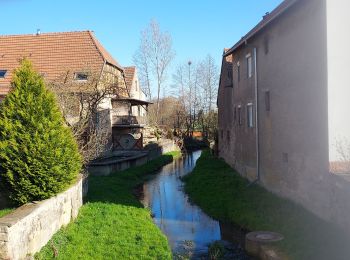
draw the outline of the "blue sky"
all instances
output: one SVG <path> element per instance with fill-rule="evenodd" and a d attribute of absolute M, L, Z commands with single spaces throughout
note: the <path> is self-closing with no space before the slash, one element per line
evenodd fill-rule
<path fill-rule="evenodd" d="M 267 11 L 270 11 L 283 0 L 197 0 L 128 0 L 121 1 L 63 0 L 56 1 L 50 0 L 0 0 L 1 12 L 0 19 L 1 23 L 0 34 L 20 34 L 35 33 L 38 27 L 43 32 L 69 31 L 82 30 L 93 30 L 96 36 L 111 54 L 124 66 L 132 65 L 132 57 L 138 47 L 140 36 L 140 31 L 146 27 L 151 19 L 156 19 L 159 23 L 162 30 L 167 31 L 172 35 L 174 48 L 177 54 L 173 66 L 189 60 L 198 61 L 210 53 L 215 59 L 219 67 L 222 53 L 224 47 L 230 47 L 255 25 Z"/>

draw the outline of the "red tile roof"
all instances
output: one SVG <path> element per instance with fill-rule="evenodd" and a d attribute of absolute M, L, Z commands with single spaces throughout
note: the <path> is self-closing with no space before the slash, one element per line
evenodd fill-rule
<path fill-rule="evenodd" d="M 54 80 L 67 73 L 67 71 L 76 72 L 86 69 L 96 72 L 100 72 L 105 61 L 122 70 L 122 68 L 118 63 L 103 47 L 94 36 L 93 32 L 89 31 L 81 31 L 79 32 L 66 32 L 50 33 L 19 35 L 10 35 L 0 36 L 0 70 L 8 70 L 4 78 L 0 78 L 0 94 L 6 94 L 9 89 L 13 71 L 19 64 L 20 59 L 26 57 L 32 61 L 35 68 L 49 81 Z"/>

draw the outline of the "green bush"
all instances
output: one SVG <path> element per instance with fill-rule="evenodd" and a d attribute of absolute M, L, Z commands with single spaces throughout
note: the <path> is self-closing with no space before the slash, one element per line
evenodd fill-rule
<path fill-rule="evenodd" d="M 0 106 L 0 183 L 8 190 L 10 198 L 15 204 L 22 204 L 32 201 L 46 199 L 62 191 L 75 181 L 81 168 L 81 157 L 78 151 L 78 147 L 70 130 L 64 123 L 62 115 L 56 102 L 54 94 L 47 89 L 42 78 L 33 68 L 30 61 L 24 59 L 20 67 L 14 73 L 12 84 L 12 89 Z"/>

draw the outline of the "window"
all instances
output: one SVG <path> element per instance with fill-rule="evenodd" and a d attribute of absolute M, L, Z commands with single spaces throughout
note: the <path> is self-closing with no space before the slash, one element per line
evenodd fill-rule
<path fill-rule="evenodd" d="M 0 78 L 5 78 L 5 76 L 7 72 L 7 70 L 0 70 Z"/>
<path fill-rule="evenodd" d="M 230 132 L 231 131 L 227 130 L 227 141 L 230 142 Z"/>
<path fill-rule="evenodd" d="M 241 106 L 238 106 L 238 124 L 241 125 L 242 125 L 242 119 L 241 110 Z"/>
<path fill-rule="evenodd" d="M 240 64 L 238 61 L 237 66 L 237 79 L 239 83 L 240 81 Z"/>
<path fill-rule="evenodd" d="M 234 107 L 234 122 L 236 122 L 237 118 L 237 109 L 235 105 Z"/>
<path fill-rule="evenodd" d="M 135 88 L 137 92 L 138 90 L 138 81 L 136 79 L 135 84 Z"/>
<path fill-rule="evenodd" d="M 100 117 L 99 112 L 96 112 L 95 117 L 95 122 L 97 128 L 98 126 L 100 121 Z"/>
<path fill-rule="evenodd" d="M 264 52 L 266 56 L 269 52 L 269 37 L 266 35 L 265 34 L 264 41 Z"/>
<path fill-rule="evenodd" d="M 230 65 L 228 68 L 227 66 L 227 80 L 228 78 L 226 85 L 226 87 L 233 87 L 233 69 Z"/>
<path fill-rule="evenodd" d="M 270 111 L 270 91 L 265 91 L 265 107 L 266 111 Z"/>
<path fill-rule="evenodd" d="M 250 78 L 252 77 L 252 59 L 251 54 L 249 54 L 246 56 L 247 64 L 247 77 Z"/>
<path fill-rule="evenodd" d="M 248 128 L 252 128 L 254 126 L 253 117 L 253 105 L 252 103 L 248 103 L 247 106 L 247 124 Z"/>
<path fill-rule="evenodd" d="M 87 81 L 88 77 L 88 73 L 82 72 L 78 72 L 74 74 L 74 80 L 81 81 Z"/>

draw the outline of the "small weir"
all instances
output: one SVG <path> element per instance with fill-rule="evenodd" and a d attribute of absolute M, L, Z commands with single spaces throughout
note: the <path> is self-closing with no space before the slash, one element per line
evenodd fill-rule
<path fill-rule="evenodd" d="M 151 209 L 155 222 L 167 237 L 173 252 L 175 259 L 210 259 L 208 253 L 208 246 L 214 242 L 219 241 L 214 248 L 212 245 L 211 253 L 224 248 L 225 255 L 224 259 L 249 259 L 245 254 L 239 243 L 243 243 L 244 234 L 231 226 L 220 223 L 207 215 L 197 206 L 192 204 L 183 190 L 183 184 L 180 178 L 193 170 L 195 164 L 202 151 L 195 151 L 163 167 L 156 176 L 141 186 L 139 192 L 141 202 L 147 207 Z"/>

